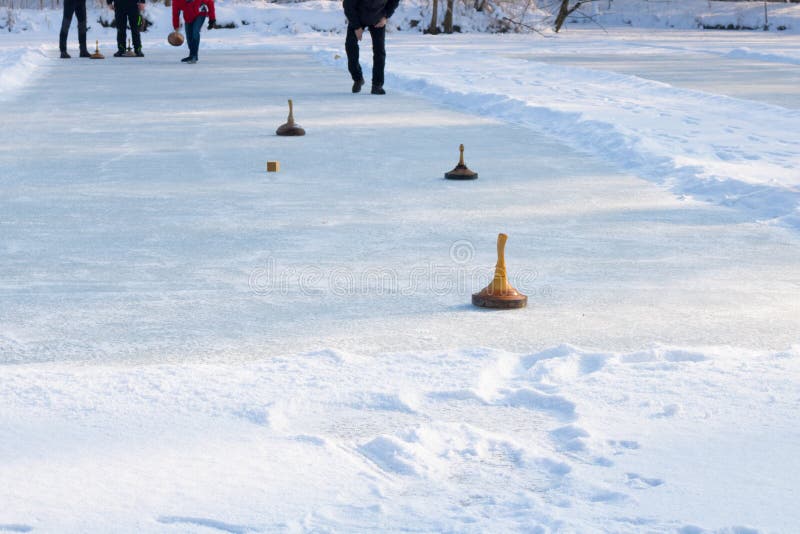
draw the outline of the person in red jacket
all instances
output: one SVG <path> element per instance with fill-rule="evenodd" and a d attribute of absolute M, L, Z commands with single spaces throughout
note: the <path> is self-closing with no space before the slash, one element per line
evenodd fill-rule
<path fill-rule="evenodd" d="M 216 21 L 214 4 L 214 0 L 173 0 L 172 7 L 173 27 L 177 31 L 180 26 L 180 22 L 179 13 L 182 12 L 185 23 L 186 40 L 189 50 L 189 55 L 181 60 L 183 62 L 193 64 L 198 61 L 198 52 L 200 40 L 200 32 L 207 16 L 209 20 L 208 27 L 210 31 L 215 25 Z"/>

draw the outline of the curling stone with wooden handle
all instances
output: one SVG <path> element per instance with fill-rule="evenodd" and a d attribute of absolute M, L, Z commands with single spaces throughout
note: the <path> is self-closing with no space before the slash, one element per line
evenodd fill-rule
<path fill-rule="evenodd" d="M 507 309 L 522 308 L 526 306 L 528 297 L 520 293 L 509 284 L 507 277 L 504 256 L 504 250 L 507 239 L 507 235 L 502 233 L 498 235 L 497 246 L 498 257 L 494 277 L 490 284 L 485 288 L 479 292 L 472 295 L 472 302 L 475 306 L 500 309 Z"/>
<path fill-rule="evenodd" d="M 289 113 L 287 121 L 276 130 L 276 134 L 279 136 L 301 136 L 305 135 L 305 130 L 297 124 L 295 123 L 293 115 L 293 103 L 291 99 L 288 100 L 289 108 Z"/>
<path fill-rule="evenodd" d="M 459 148 L 460 152 L 460 156 L 459 161 L 455 168 L 445 174 L 444 177 L 451 180 L 472 180 L 478 178 L 478 174 L 467 167 L 464 161 L 464 146 L 462 143 Z"/>

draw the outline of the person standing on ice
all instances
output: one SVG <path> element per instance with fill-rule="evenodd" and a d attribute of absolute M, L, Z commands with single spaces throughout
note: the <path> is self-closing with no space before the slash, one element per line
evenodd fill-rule
<path fill-rule="evenodd" d="M 172 7 L 173 27 L 177 31 L 180 25 L 179 13 L 182 12 L 185 23 L 186 39 L 190 55 L 180 60 L 186 63 L 193 64 L 198 61 L 198 53 L 200 41 L 200 32 L 207 16 L 209 19 L 208 29 L 210 30 L 216 25 L 214 2 L 213 0 L 173 0 Z"/>
<path fill-rule="evenodd" d="M 348 23 L 345 47 L 348 60 L 348 68 L 353 80 L 352 92 L 357 94 L 365 83 L 359 61 L 359 46 L 358 41 L 362 39 L 364 28 L 368 28 L 372 39 L 373 60 L 372 81 L 372 94 L 383 95 L 384 71 L 386 54 L 385 49 L 385 29 L 387 22 L 398 6 L 400 0 L 343 0 L 343 6 Z"/>
<path fill-rule="evenodd" d="M 69 29 L 71 25 L 73 14 L 76 16 L 77 20 L 80 57 L 91 57 L 86 44 L 87 34 L 87 21 L 86 4 L 85 0 L 64 0 L 63 9 L 63 14 L 59 41 L 61 59 L 72 57 L 67 53 L 67 40 Z"/>
<path fill-rule="evenodd" d="M 115 23 L 117 30 L 117 37 L 118 51 L 113 55 L 116 57 L 124 57 L 126 50 L 126 30 L 128 23 L 130 25 L 135 57 L 143 57 L 139 25 L 140 14 L 144 10 L 145 4 L 145 0 L 107 0 L 108 5 L 115 11 Z"/>

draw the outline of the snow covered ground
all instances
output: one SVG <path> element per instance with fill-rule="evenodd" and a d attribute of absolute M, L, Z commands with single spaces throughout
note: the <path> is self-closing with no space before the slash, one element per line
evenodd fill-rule
<path fill-rule="evenodd" d="M 350 95 L 341 35 L 246 28 L 205 33 L 198 65 L 176 64 L 183 53 L 163 43 L 165 20 L 145 38 L 145 60 L 57 61 L 54 33 L 44 28 L 0 36 L 0 484 L 0 532 L 269 532 L 273 531 L 786 532 L 796 531 L 800 390 L 799 113 L 800 37 L 790 33 L 572 30 L 556 37 L 467 35 L 434 37 L 396 32 L 389 36 L 388 96 Z M 507 260 L 514 284 L 531 298 L 526 310 L 495 313 L 473 309 L 468 298 L 491 278 L 496 234 L 508 232 Z M 460 142 L 479 181 L 453 184 L 440 178 L 455 163 Z M 286 119 L 286 98 L 292 98 L 306 138 L 277 138 L 273 130 Z M 95 28 L 90 34 L 110 56 L 113 34 Z M 282 162 L 279 174 L 264 173 L 268 158 Z M 313 13 L 331 25 L 338 11 Z"/>

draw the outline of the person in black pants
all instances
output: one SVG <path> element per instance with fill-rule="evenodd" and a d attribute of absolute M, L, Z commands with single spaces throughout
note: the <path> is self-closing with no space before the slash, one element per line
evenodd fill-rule
<path fill-rule="evenodd" d="M 80 57 L 90 57 L 87 47 L 86 39 L 87 29 L 87 17 L 85 0 L 64 0 L 63 9 L 63 14 L 59 41 L 61 58 L 71 58 L 67 51 L 67 39 L 72 20 L 73 14 L 76 15 L 78 27 L 78 36 L 80 52 Z"/>
<path fill-rule="evenodd" d="M 139 29 L 139 18 L 140 14 L 144 9 L 145 4 L 144 0 L 107 0 L 108 4 L 115 12 L 115 22 L 117 30 L 117 38 L 118 50 L 113 56 L 120 57 L 124 56 L 126 49 L 126 26 L 130 24 L 133 46 L 136 57 L 144 57 L 141 48 L 141 41 Z"/>
<path fill-rule="evenodd" d="M 385 52 L 385 25 L 398 6 L 400 0 L 344 0 L 343 4 L 348 23 L 345 45 L 348 61 L 348 69 L 353 80 L 352 92 L 357 94 L 365 83 L 359 61 L 359 42 L 362 38 L 364 28 L 368 28 L 371 36 L 373 53 L 372 88 L 371 93 L 381 95 L 385 94 L 383 87 L 384 82 Z"/>

